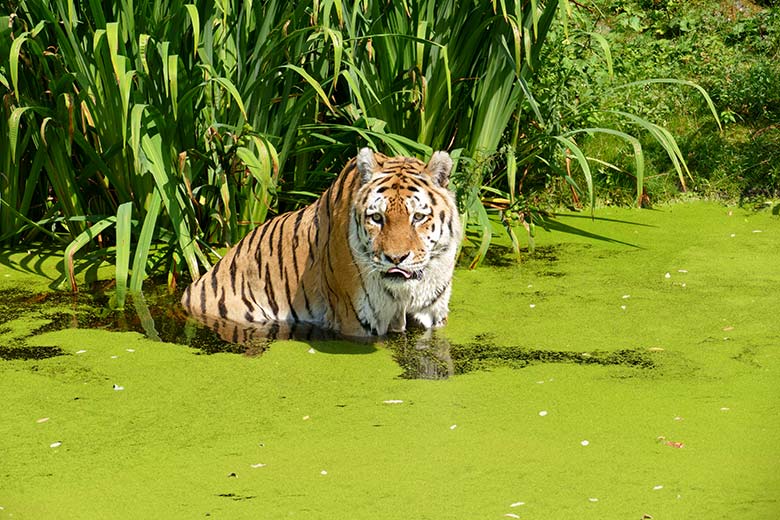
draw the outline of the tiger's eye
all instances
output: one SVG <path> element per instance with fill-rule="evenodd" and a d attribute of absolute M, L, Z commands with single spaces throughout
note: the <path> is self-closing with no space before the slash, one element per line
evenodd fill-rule
<path fill-rule="evenodd" d="M 374 223 L 381 224 L 383 220 L 383 219 L 382 215 L 378 213 L 374 213 L 369 216 L 369 217 Z"/>
<path fill-rule="evenodd" d="M 413 215 L 412 220 L 415 224 L 419 223 L 425 220 L 427 216 L 426 214 L 417 212 Z"/>

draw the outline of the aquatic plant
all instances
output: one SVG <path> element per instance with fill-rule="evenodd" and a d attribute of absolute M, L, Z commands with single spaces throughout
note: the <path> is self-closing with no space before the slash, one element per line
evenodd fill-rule
<path fill-rule="evenodd" d="M 489 206 L 516 219 L 503 219 L 518 250 L 513 227 L 521 221 L 531 232 L 534 216 L 522 204 L 524 168 L 548 168 L 593 203 L 590 159 L 575 140 L 583 134 L 610 133 L 629 141 L 635 150 L 637 194 L 642 195 L 642 152 L 637 139 L 624 129 L 564 125 L 556 110 L 546 110 L 532 80 L 545 66 L 544 45 L 552 31 L 564 31 L 571 7 L 567 1 L 409 1 L 397 2 L 318 0 L 294 4 L 277 0 L 179 3 L 163 0 L 135 3 L 22 0 L 10 3 L 0 18 L 0 91 L 4 100 L 0 128 L 0 242 L 52 241 L 66 247 L 66 267 L 88 245 L 96 258 L 109 258 L 116 266 L 116 307 L 123 307 L 126 290 L 139 291 L 148 271 L 162 269 L 173 284 L 183 271 L 195 279 L 209 264 L 213 246 L 231 245 L 269 216 L 305 203 L 322 190 L 359 146 L 367 144 L 388 153 L 427 156 L 435 149 L 446 148 L 460 161 L 457 185 L 476 248 L 472 265 L 480 262 L 491 242 Z M 670 133 L 637 115 L 617 114 L 657 138 L 675 161 L 682 182 L 685 162 Z M 587 190 L 581 189 L 571 165 L 578 165 Z M 72 290 L 77 290 L 72 267 L 67 272 Z M 523 126 L 543 129 L 533 136 Z"/>

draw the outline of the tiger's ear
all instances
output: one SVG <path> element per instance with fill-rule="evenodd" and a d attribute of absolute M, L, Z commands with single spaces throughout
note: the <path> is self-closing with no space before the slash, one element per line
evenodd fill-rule
<path fill-rule="evenodd" d="M 361 182 L 364 183 L 369 182 L 378 166 L 373 152 L 370 148 L 366 147 L 360 150 L 356 159 L 358 172 L 361 174 Z"/>
<path fill-rule="evenodd" d="M 449 179 L 453 164 L 451 157 L 446 151 L 437 151 L 432 156 L 426 168 L 436 184 L 444 188 L 448 187 Z"/>

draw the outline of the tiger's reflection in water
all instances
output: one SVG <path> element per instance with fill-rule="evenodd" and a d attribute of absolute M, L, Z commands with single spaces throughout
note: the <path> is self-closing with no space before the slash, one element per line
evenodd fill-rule
<path fill-rule="evenodd" d="M 362 354 L 374 352 L 378 348 L 387 348 L 392 352 L 394 360 L 398 363 L 402 370 L 400 377 L 406 379 L 444 379 L 454 374 L 453 362 L 450 356 L 450 344 L 440 331 L 428 329 L 414 329 L 381 337 L 346 337 L 332 331 L 306 323 L 274 322 L 247 324 L 210 316 L 190 315 L 189 319 L 214 331 L 220 339 L 233 345 L 245 347 L 244 355 L 253 356 L 262 355 L 275 341 L 292 340 L 308 343 L 314 350 L 331 353 Z"/>

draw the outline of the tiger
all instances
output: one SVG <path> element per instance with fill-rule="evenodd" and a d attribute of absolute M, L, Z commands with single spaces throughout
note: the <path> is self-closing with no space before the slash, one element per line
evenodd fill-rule
<path fill-rule="evenodd" d="M 271 324 L 308 324 L 334 332 L 343 337 L 363 338 L 405 331 L 409 325 L 431 330 L 445 325 L 448 315 L 453 273 L 463 232 L 454 192 L 449 183 L 454 161 L 446 151 L 435 151 L 427 164 L 415 158 L 399 156 L 390 157 L 363 147 L 346 165 L 330 187 L 313 203 L 296 211 L 281 214 L 257 227 L 237 243 L 212 268 L 186 288 L 180 301 L 190 315 L 267 328 Z"/>

